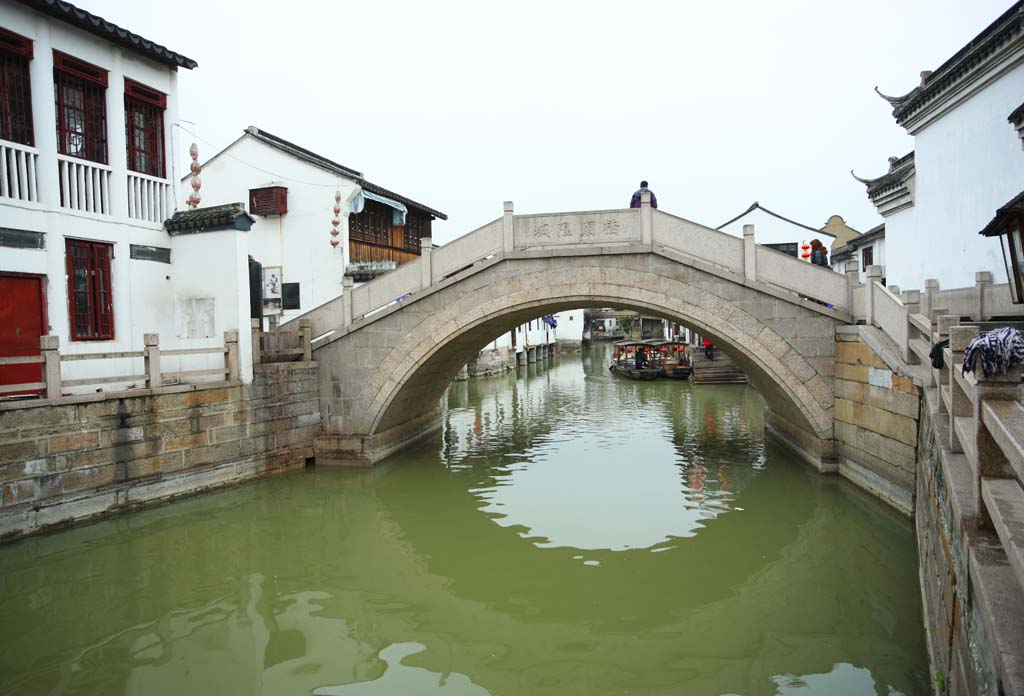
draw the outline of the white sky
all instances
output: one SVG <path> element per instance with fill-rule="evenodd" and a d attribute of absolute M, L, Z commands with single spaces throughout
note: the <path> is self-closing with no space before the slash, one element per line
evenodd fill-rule
<path fill-rule="evenodd" d="M 180 117 L 196 123 L 199 136 L 220 148 L 234 140 L 246 125 L 255 125 L 365 173 L 369 180 L 449 214 L 449 222 L 435 222 L 435 240 L 443 243 L 501 215 L 502 200 L 513 200 L 519 213 L 625 207 L 640 178 L 648 178 L 664 210 L 716 227 L 756 201 L 783 215 L 816 227 L 836 212 L 862 232 L 881 221 L 848 170 L 865 177 L 883 174 L 889 157 L 910 151 L 913 140 L 892 120 L 890 107 L 871 90 L 902 95 L 917 83 L 920 70 L 936 68 L 1011 5 L 1010 0 L 925 0 L 673 2 L 469 2 L 382 0 L 351 2 L 220 0 L 186 3 L 74 0 L 80 6 L 198 61 L 198 69 L 180 74 Z M 200 142 L 202 160 L 215 148 Z"/>

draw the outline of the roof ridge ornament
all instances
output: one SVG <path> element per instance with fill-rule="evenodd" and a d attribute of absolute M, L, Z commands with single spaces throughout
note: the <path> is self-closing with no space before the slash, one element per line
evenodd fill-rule
<path fill-rule="evenodd" d="M 902 96 L 894 97 L 881 92 L 877 85 L 874 87 L 874 91 L 891 105 L 895 107 L 908 100 L 917 88 Z"/>

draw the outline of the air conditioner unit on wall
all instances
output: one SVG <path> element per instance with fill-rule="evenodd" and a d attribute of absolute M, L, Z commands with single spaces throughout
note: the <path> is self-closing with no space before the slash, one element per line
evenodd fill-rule
<path fill-rule="evenodd" d="M 272 186 L 249 190 L 249 213 L 257 215 L 265 216 L 274 215 L 281 215 L 287 213 L 287 188 L 282 186 Z"/>

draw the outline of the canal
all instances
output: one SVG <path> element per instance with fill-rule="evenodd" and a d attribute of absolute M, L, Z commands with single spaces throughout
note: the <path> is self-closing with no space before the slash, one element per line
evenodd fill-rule
<path fill-rule="evenodd" d="M 599 345 L 581 355 L 568 355 L 506 375 L 453 384 L 443 403 L 443 427 L 433 438 L 371 470 L 306 470 L 0 547 L 0 694 L 232 694 L 365 696 L 395 694 L 485 695 L 526 694 L 926 694 L 928 672 L 912 524 L 838 478 L 818 475 L 763 437 L 763 399 L 750 387 L 628 382 L 607 373 L 608 346 Z"/>

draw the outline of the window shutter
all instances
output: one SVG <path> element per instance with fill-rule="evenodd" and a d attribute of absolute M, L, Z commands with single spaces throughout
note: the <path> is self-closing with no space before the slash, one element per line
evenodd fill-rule
<path fill-rule="evenodd" d="M 67 240 L 66 247 L 68 282 L 68 298 L 70 314 L 70 331 L 72 340 L 108 340 L 114 338 L 113 304 L 111 267 L 112 245 L 75 240 Z"/>
<path fill-rule="evenodd" d="M 279 215 L 287 213 L 287 187 L 274 186 L 250 190 L 249 209 L 250 213 L 263 216 L 272 215 Z"/>
<path fill-rule="evenodd" d="M 111 278 L 111 246 L 104 244 L 94 244 L 94 276 L 97 322 L 97 338 L 114 339 L 114 325 L 113 318 Z"/>

